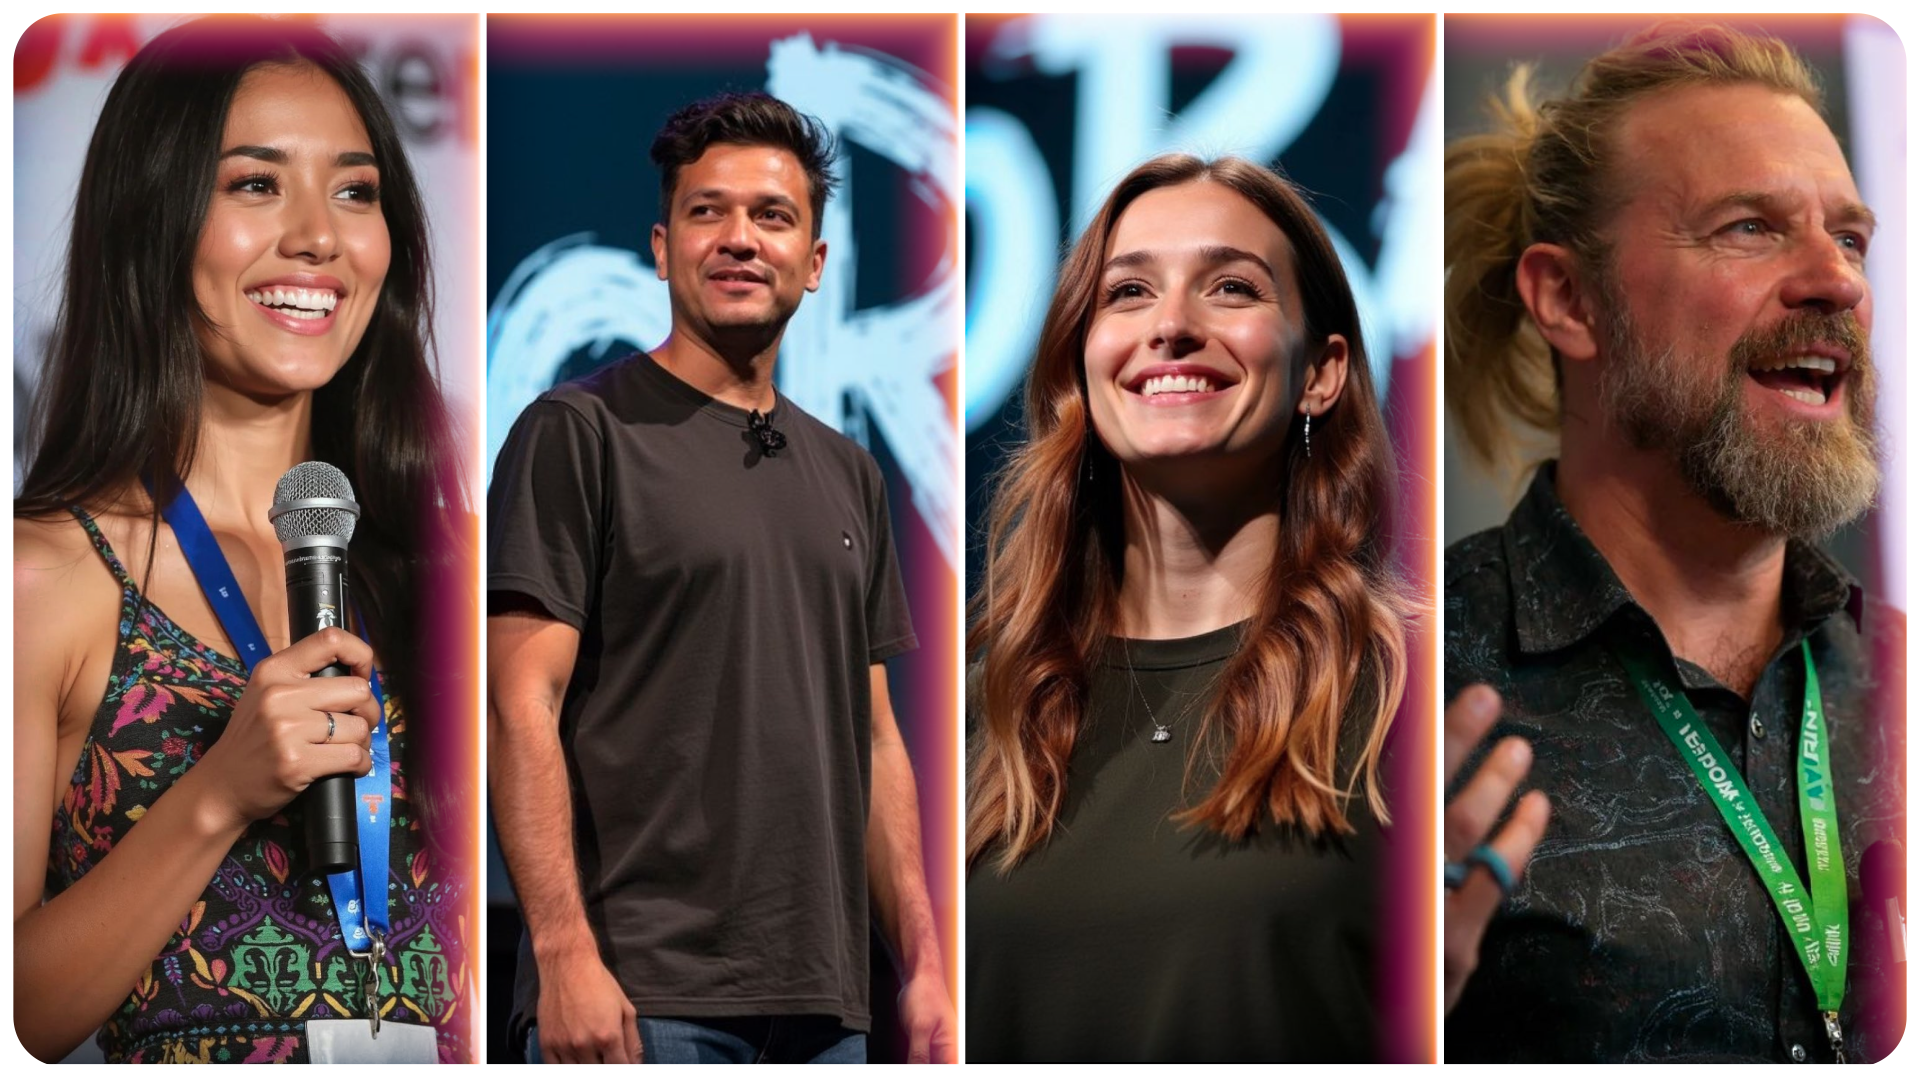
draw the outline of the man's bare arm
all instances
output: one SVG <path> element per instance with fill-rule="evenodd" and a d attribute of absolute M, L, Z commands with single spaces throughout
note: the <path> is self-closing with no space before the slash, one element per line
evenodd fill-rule
<path fill-rule="evenodd" d="M 559 733 L 560 710 L 578 651 L 579 632 L 570 625 L 531 611 L 516 611 L 488 617 L 488 719 L 490 796 L 496 832 L 532 939 L 541 986 L 537 1014 L 543 1059 L 550 1062 L 638 1062 L 640 1051 L 633 1007 L 601 957 L 584 911 L 574 847 L 571 790 Z"/>
<path fill-rule="evenodd" d="M 874 911 L 903 982 L 899 1011 L 908 1036 L 910 1062 L 954 1063 L 957 1059 L 956 1021 L 946 983 L 937 927 L 927 890 L 923 864 L 916 785 L 911 764 L 892 711 L 884 665 L 875 664 L 870 670 L 872 705 L 872 796 L 868 829 L 868 877 Z"/>

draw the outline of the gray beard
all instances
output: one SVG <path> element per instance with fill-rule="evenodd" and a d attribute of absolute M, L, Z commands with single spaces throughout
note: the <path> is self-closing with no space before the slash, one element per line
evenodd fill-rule
<path fill-rule="evenodd" d="M 1681 358 L 1673 347 L 1653 356 L 1619 302 L 1609 298 L 1607 320 L 1608 355 L 1602 366 L 1601 388 L 1604 408 L 1635 449 L 1669 452 L 1690 488 L 1730 521 L 1754 525 L 1779 535 L 1818 541 L 1871 508 L 1879 486 L 1878 450 L 1873 428 L 1874 379 L 1863 335 L 1842 329 L 1855 360 L 1845 379 L 1849 415 L 1833 423 L 1793 422 L 1776 431 L 1766 431 L 1750 420 L 1743 408 L 1748 359 L 1783 353 L 1794 340 L 1828 340 L 1827 324 L 1838 317 L 1851 325 L 1851 316 L 1812 316 L 1820 325 L 1799 321 L 1752 342 L 1743 337 L 1716 387 L 1707 366 Z M 1690 383 L 1684 377 L 1689 370 L 1703 373 Z"/>

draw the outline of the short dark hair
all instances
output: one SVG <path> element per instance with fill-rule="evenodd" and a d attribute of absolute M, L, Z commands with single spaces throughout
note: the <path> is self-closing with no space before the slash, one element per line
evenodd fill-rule
<path fill-rule="evenodd" d="M 660 214 L 663 224 L 671 217 L 671 205 L 681 168 L 698 160 L 712 144 L 776 147 L 794 154 L 807 178 L 814 239 L 820 238 L 825 206 L 837 183 L 832 170 L 839 154 L 835 139 L 823 122 L 768 94 L 757 92 L 727 92 L 705 98 L 683 107 L 667 119 L 651 145 L 650 158 L 661 170 Z"/>

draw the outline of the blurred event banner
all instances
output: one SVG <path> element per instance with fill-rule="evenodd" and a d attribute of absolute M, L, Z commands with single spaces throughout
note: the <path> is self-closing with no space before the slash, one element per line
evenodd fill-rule
<path fill-rule="evenodd" d="M 434 270 L 436 370 L 464 436 L 476 437 L 480 318 L 477 293 L 478 121 L 475 83 L 480 57 L 479 23 L 474 16 L 387 16 L 341 15 L 312 20 L 355 55 L 394 115 L 427 205 Z M 129 58 L 150 38 L 189 17 L 172 15 L 50 15 L 29 26 L 14 53 L 14 488 L 21 482 L 28 417 L 58 311 L 75 193 L 96 118 L 115 77 Z"/>
<path fill-rule="evenodd" d="M 658 127 L 679 106 L 721 91 L 765 90 L 823 121 L 841 141 L 840 185 L 822 221 L 828 254 L 820 290 L 807 296 L 786 332 L 775 374 L 781 392 L 873 453 L 886 477 L 895 537 L 920 648 L 889 663 L 892 698 L 916 769 L 928 876 L 951 971 L 955 969 L 957 683 L 955 635 L 960 527 L 956 361 L 960 331 L 958 119 L 953 66 L 958 28 L 955 16 L 702 18 L 593 16 L 493 17 L 488 22 L 489 196 L 487 363 L 487 465 L 523 407 L 548 387 L 665 340 L 670 328 L 667 286 L 656 278 L 648 238 L 658 216 L 659 177 L 647 154 Z M 510 1000 L 518 920 L 496 851 L 490 855 L 490 1007 L 496 1040 Z M 875 946 L 873 1061 L 904 1060 L 894 1032 L 892 972 L 884 950 Z M 492 1043 L 490 1060 L 519 1061 L 520 1049 Z"/>
<path fill-rule="evenodd" d="M 969 16 L 965 30 L 967 251 L 966 456 L 969 592 L 979 583 L 988 493 L 1009 447 L 1021 440 L 1021 395 L 1059 263 L 1116 182 L 1140 162 L 1159 154 L 1234 155 L 1271 165 L 1305 189 L 1332 236 L 1355 295 L 1401 476 L 1394 543 L 1402 569 L 1423 593 L 1430 591 L 1433 535 L 1433 422 L 1439 283 L 1439 106 L 1432 16 Z M 1388 964 L 1381 971 L 1388 1031 L 1411 1034 L 1405 1045 L 1382 1047 L 1385 1060 L 1432 1059 L 1431 963 Z M 1427 906 L 1390 898 L 1426 896 L 1436 871 L 1408 865 L 1389 873 L 1382 956 L 1431 954 Z M 1397 723 L 1412 734 L 1397 802 L 1418 808 L 1430 803 L 1432 688 L 1415 675 Z M 1425 672 L 1431 655 L 1431 621 L 1409 651 L 1412 672 Z M 1417 812 L 1406 821 L 1411 835 L 1422 835 Z"/>

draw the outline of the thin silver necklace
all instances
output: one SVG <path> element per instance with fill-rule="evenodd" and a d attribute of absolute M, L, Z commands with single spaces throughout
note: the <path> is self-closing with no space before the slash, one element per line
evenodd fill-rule
<path fill-rule="evenodd" d="M 1185 710 L 1166 724 L 1159 723 L 1138 681 L 1131 659 L 1130 648 L 1127 639 L 1122 638 L 1123 651 L 1127 664 L 1130 682 L 1140 699 L 1147 712 L 1154 729 L 1149 741 L 1155 743 L 1165 743 L 1172 740 L 1171 727 L 1184 718 Z"/>

